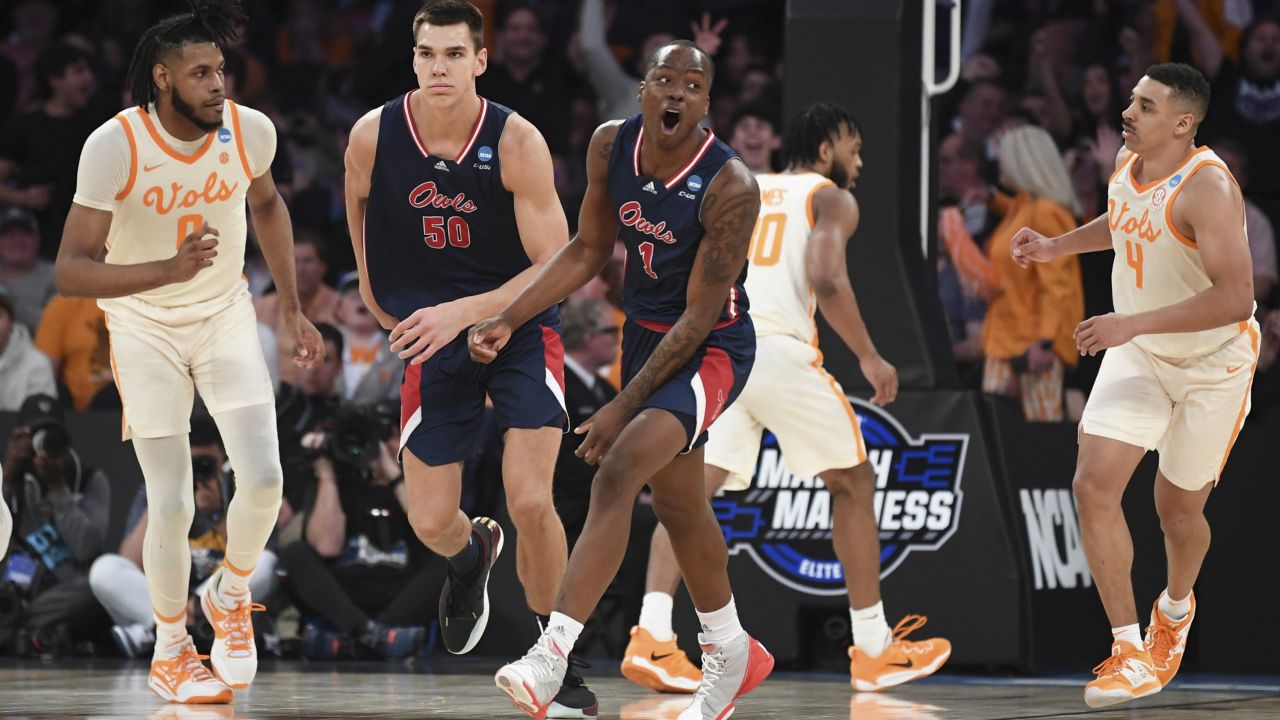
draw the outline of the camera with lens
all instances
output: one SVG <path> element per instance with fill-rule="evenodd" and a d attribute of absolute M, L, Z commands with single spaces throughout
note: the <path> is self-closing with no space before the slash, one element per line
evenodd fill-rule
<path fill-rule="evenodd" d="M 198 488 L 203 484 L 211 480 L 218 479 L 220 474 L 221 468 L 216 458 L 209 455 L 193 455 L 192 459 L 193 477 L 194 487 Z"/>
<path fill-rule="evenodd" d="M 64 428 L 57 425 L 50 425 L 36 429 L 32 435 L 32 447 L 36 452 L 51 456 L 59 456 L 67 452 L 70 446 L 70 437 Z"/>
<path fill-rule="evenodd" d="M 371 460 L 378 456 L 378 444 L 382 438 L 377 416 L 365 409 L 357 406 L 344 405 L 340 407 L 326 425 L 325 442 L 322 451 L 335 462 L 351 469 L 364 469 Z"/>

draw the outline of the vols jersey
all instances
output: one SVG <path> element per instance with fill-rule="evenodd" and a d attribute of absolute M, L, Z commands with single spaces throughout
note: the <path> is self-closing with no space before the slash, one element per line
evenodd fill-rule
<path fill-rule="evenodd" d="M 431 154 L 414 126 L 410 99 L 417 89 L 386 103 L 382 112 L 364 229 L 364 256 L 370 287 L 380 307 L 400 320 L 419 309 L 494 290 L 532 265 L 519 238 L 512 193 L 502 185 L 499 140 L 512 110 L 484 99 L 470 138 L 455 157 L 444 158 Z"/>
<path fill-rule="evenodd" d="M 641 175 L 640 163 L 642 115 L 627 118 L 618 131 L 608 164 L 608 189 L 616 210 L 620 227 L 619 236 L 627 248 L 621 306 L 629 319 L 662 327 L 675 323 L 685 309 L 689 279 L 701 239 L 705 233 L 700 214 L 705 190 L 728 161 L 736 156 L 733 150 L 708 130 L 693 156 L 672 178 L 664 179 Z M 747 272 L 745 267 L 730 291 L 720 315 L 720 323 L 732 323 L 749 308 L 744 286 Z"/>
<path fill-rule="evenodd" d="M 1225 165 L 1206 145 L 1197 149 L 1169 176 L 1141 185 L 1133 178 L 1133 167 L 1138 156 L 1130 153 L 1112 176 L 1108 186 L 1108 218 L 1115 254 L 1112 276 L 1114 305 L 1117 312 L 1127 314 L 1148 311 L 1182 302 L 1210 287 L 1212 283 L 1205 270 L 1195 241 L 1180 232 L 1173 222 L 1173 205 L 1192 176 L 1207 166 L 1216 166 L 1229 174 Z M 1134 344 L 1152 354 L 1172 358 L 1189 358 L 1205 355 L 1225 346 L 1247 329 L 1246 322 L 1195 332 L 1142 335 L 1133 338 Z"/>
<path fill-rule="evenodd" d="M 760 214 L 753 235 L 749 255 L 750 273 L 746 288 L 752 299 L 751 313 L 759 336 L 787 335 L 809 344 L 815 336 L 814 318 L 816 299 L 807 274 L 806 257 L 809 235 L 814 223 L 813 198 L 817 191 L 835 183 L 820 174 L 806 173 L 762 174 L 756 176 L 761 192 Z"/>
<path fill-rule="evenodd" d="M 134 298 L 159 307 L 178 307 L 224 297 L 241 285 L 246 237 L 246 197 L 251 180 L 269 169 L 275 150 L 275 128 L 266 115 L 226 100 L 223 126 L 196 141 L 185 143 L 168 135 L 151 108 L 132 107 L 116 115 L 91 135 L 82 151 L 74 203 L 114 213 L 107 240 L 107 264 L 136 264 L 173 258 L 183 239 L 206 223 L 218 232 L 218 253 L 210 267 L 200 270 L 192 279 L 134 294 Z"/>

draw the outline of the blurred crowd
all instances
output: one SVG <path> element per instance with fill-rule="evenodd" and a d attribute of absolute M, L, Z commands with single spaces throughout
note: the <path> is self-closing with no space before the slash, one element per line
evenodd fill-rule
<path fill-rule="evenodd" d="M 1280 211 L 1280 16 L 1273 0 L 965 0 L 962 81 L 938 103 L 938 290 L 964 384 L 1020 402 L 1029 421 L 1077 420 L 1097 369 L 1097 359 L 1079 357 L 1070 333 L 1083 318 L 1110 311 L 1110 254 L 1066 258 L 1022 272 L 1009 261 L 1009 240 L 1023 224 L 1053 236 L 1102 214 L 1130 89 L 1150 63 L 1191 61 L 1212 80 L 1213 103 L 1196 141 L 1213 145 L 1244 188 L 1259 320 L 1265 330 L 1251 422 L 1280 407 L 1280 307 L 1274 230 Z M 272 609 L 261 634 L 273 651 L 317 657 L 406 657 L 431 646 L 430 628 L 444 565 L 413 538 L 398 464 L 400 363 L 360 298 L 343 211 L 343 156 L 350 127 L 363 112 L 413 87 L 410 26 L 420 0 L 245 0 L 250 20 L 226 55 L 226 95 L 269 114 L 281 139 L 272 172 L 293 217 L 299 294 L 327 347 L 323 367 L 295 368 L 269 274 L 251 239 L 245 270 L 255 297 L 263 349 L 273 370 L 286 487 L 278 529 L 252 588 Z M 17 534 L 43 547 L 38 557 L 6 558 L 0 568 L 0 653 L 50 653 L 114 645 L 127 655 L 146 654 L 154 638 L 140 561 L 148 504 L 139 488 L 118 541 L 107 536 L 111 483 L 70 441 L 65 412 L 118 408 L 104 317 L 94 301 L 55 293 L 52 264 L 74 190 L 80 148 L 90 132 L 128 103 L 122 80 L 137 38 L 155 20 L 186 7 L 176 0 L 13 0 L 0 20 L 0 331 L 0 412 L 18 412 L 5 452 L 3 497 L 14 511 Z M 674 37 L 692 38 L 713 55 L 717 68 L 709 124 L 756 172 L 779 170 L 783 4 L 781 0 L 473 0 L 485 12 L 489 65 L 478 91 L 528 117 L 544 134 L 553 155 L 556 186 L 572 228 L 585 185 L 585 149 L 597 123 L 639 111 L 634 94 L 648 50 Z M 568 411 L 579 423 L 616 393 L 621 254 L 563 307 Z M 218 564 L 225 545 L 225 509 L 235 488 L 214 426 L 198 409 L 192 432 L 197 520 L 192 530 L 192 597 Z M 498 512 L 498 476 L 502 439 L 493 425 L 464 472 L 463 509 L 470 515 Z M 601 649 L 612 653 L 638 609 L 645 559 L 631 557 L 615 584 L 637 588 L 606 594 Z M 570 435 L 556 473 L 556 502 L 572 539 L 584 516 L 592 471 L 572 456 Z"/>

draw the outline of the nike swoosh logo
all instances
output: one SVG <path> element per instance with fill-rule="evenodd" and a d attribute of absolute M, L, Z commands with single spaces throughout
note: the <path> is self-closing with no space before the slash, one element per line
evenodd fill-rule
<path fill-rule="evenodd" d="M 154 165 L 144 165 L 143 170 L 145 172 L 149 172 L 158 168 L 164 165 L 166 163 L 161 163 Z"/>
<path fill-rule="evenodd" d="M 1244 365 L 1243 364 L 1233 367 L 1229 367 L 1225 369 L 1228 374 L 1232 374 L 1239 370 Z"/>
<path fill-rule="evenodd" d="M 675 653 L 670 653 L 659 655 L 655 653 L 651 653 L 650 657 L 650 661 L 657 662 L 671 656 Z"/>
<path fill-rule="evenodd" d="M 903 662 L 886 663 L 887 665 L 909 669 L 915 665 L 912 661 L 908 660 L 909 661 Z"/>

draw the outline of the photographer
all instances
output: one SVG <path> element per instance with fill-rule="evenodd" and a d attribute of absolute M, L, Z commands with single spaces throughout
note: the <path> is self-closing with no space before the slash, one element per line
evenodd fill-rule
<path fill-rule="evenodd" d="M 118 554 L 105 554 L 93 563 L 89 573 L 89 582 L 94 595 L 113 619 L 112 637 L 123 654 L 130 658 L 152 653 L 155 640 L 155 619 L 143 567 L 143 546 L 149 518 L 145 484 L 140 485 L 131 504 Z M 190 441 L 193 470 L 195 515 L 188 536 L 191 554 L 190 591 L 186 616 L 189 625 L 195 625 L 202 615 L 198 599 L 222 562 L 226 547 L 226 515 L 232 494 L 232 484 L 227 472 L 227 460 L 215 422 L 208 415 L 195 415 L 191 421 Z M 256 598 L 268 598 L 275 584 L 276 557 L 268 550 L 264 550 L 249 579 L 251 595 Z"/>
<path fill-rule="evenodd" d="M 12 513 L 14 526 L 12 546 L 0 568 L 0 648 L 11 648 L 20 655 L 68 651 L 71 642 L 91 635 L 100 616 L 85 573 L 91 562 L 100 554 L 108 523 L 111 490 L 106 475 L 83 462 L 72 446 L 57 399 L 40 393 L 27 399 L 19 410 L 16 426 L 9 439 L 4 459 L 3 500 Z"/>
<path fill-rule="evenodd" d="M 396 455 L 399 445 L 398 403 L 384 401 L 371 409 L 343 405 L 322 430 L 304 437 L 303 446 L 312 450 L 316 481 L 307 496 L 303 539 L 281 549 L 281 566 L 287 571 L 295 601 L 304 615 L 314 617 L 305 630 L 304 656 L 315 659 L 364 655 L 396 660 L 412 655 L 423 645 L 427 625 L 436 615 L 436 602 L 446 575 L 444 561 L 430 553 L 416 538 L 406 516 L 407 497 Z"/>

